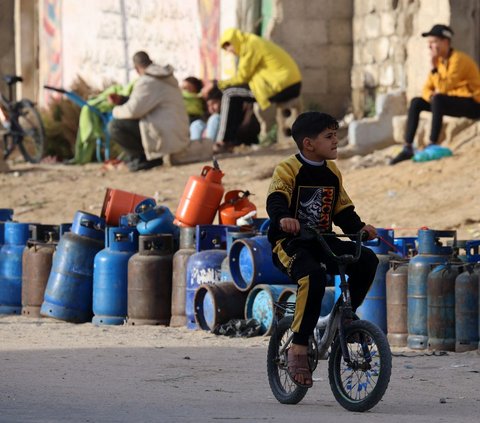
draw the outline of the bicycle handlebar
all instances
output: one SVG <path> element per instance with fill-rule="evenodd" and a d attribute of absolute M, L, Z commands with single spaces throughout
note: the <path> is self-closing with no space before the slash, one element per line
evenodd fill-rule
<path fill-rule="evenodd" d="M 68 93 L 67 92 L 65 89 L 61 88 L 59 88 L 47 85 L 44 85 L 43 88 L 54 91 L 64 94 Z"/>
<path fill-rule="evenodd" d="M 325 252 L 337 262 L 343 264 L 348 264 L 355 263 L 360 257 L 361 253 L 362 241 L 368 240 L 368 233 L 365 231 L 361 231 L 355 234 L 345 234 L 325 233 L 319 232 L 316 228 L 309 226 L 301 226 L 300 234 L 300 238 L 306 240 L 318 240 Z M 326 236 L 332 236 L 345 238 L 347 237 L 351 239 L 355 237 L 356 250 L 354 255 L 348 254 L 337 256 L 331 249 L 324 238 Z"/>

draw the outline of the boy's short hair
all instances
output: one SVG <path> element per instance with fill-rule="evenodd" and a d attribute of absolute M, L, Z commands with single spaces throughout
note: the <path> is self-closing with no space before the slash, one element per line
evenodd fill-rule
<path fill-rule="evenodd" d="M 339 126 L 338 121 L 333 117 L 325 113 L 309 111 L 300 114 L 294 122 L 292 126 L 292 136 L 301 152 L 303 149 L 303 141 L 305 137 L 314 138 L 326 129 L 337 130 Z"/>
<path fill-rule="evenodd" d="M 199 94 L 203 87 L 203 82 L 199 79 L 195 77 L 191 76 L 184 78 L 184 82 L 185 81 L 191 84 L 192 84 L 195 89 L 195 90 Z"/>
<path fill-rule="evenodd" d="M 206 100 L 221 100 L 223 95 L 222 91 L 216 86 L 209 90 L 206 96 Z"/>

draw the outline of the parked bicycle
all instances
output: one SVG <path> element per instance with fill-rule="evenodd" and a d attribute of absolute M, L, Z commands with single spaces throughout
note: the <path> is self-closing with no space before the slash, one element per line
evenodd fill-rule
<path fill-rule="evenodd" d="M 0 93 L 0 120 L 2 125 L 6 131 L 3 135 L 3 152 L 5 160 L 13 153 L 17 146 L 25 160 L 31 163 L 38 163 L 42 159 L 44 148 L 45 133 L 42 119 L 33 102 L 27 99 L 23 99 L 19 101 L 13 100 L 13 88 L 16 83 L 24 81 L 21 76 L 6 75 L 3 78 L 8 86 L 9 94 L 8 98 Z"/>
<path fill-rule="evenodd" d="M 358 261 L 361 253 L 362 233 L 354 235 L 321 234 L 312 228 L 302 228 L 301 236 L 307 239 L 317 238 L 322 248 L 337 262 L 341 281 L 340 285 L 341 293 L 330 314 L 319 319 L 314 334 L 310 339 L 308 349 L 309 366 L 312 373 L 316 368 L 319 360 L 328 360 L 328 376 L 331 389 L 338 403 L 347 410 L 361 412 L 371 409 L 381 400 L 388 386 L 391 374 L 391 352 L 386 336 L 378 326 L 371 322 L 359 319 L 352 310 L 349 285 L 345 275 L 347 265 Z M 293 336 L 291 329 L 296 303 L 276 303 L 276 317 L 267 355 L 267 370 L 269 383 L 273 394 L 280 403 L 295 404 L 301 401 L 309 389 L 297 385 L 288 374 L 287 351 L 292 342 Z M 328 236 L 348 237 L 356 241 L 356 255 L 344 255 L 336 256 L 331 250 L 324 238 Z"/>

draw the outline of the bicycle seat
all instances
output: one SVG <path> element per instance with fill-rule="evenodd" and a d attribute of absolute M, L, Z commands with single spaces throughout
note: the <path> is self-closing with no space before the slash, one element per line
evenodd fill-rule
<path fill-rule="evenodd" d="M 4 75 L 3 78 L 5 82 L 9 85 L 12 85 L 18 82 L 22 82 L 23 80 L 24 79 L 20 76 L 10 75 Z"/>

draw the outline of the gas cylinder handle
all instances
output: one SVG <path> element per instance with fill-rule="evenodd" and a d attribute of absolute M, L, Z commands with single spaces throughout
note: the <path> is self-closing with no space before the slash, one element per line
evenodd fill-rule
<path fill-rule="evenodd" d="M 212 167 L 208 166 L 204 166 L 201 173 L 201 176 L 206 176 L 209 171 L 213 169 Z"/>

